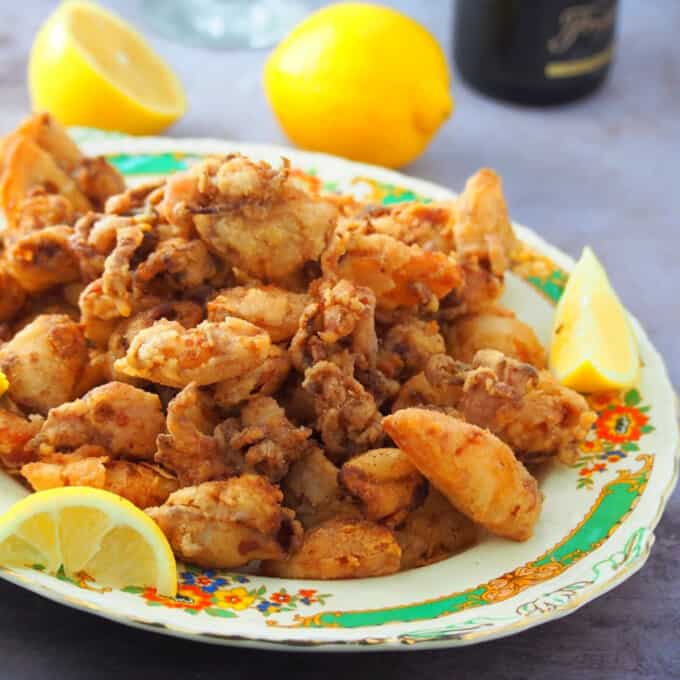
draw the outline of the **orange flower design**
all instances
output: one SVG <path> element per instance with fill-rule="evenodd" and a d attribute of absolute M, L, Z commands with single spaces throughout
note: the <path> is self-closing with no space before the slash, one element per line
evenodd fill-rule
<path fill-rule="evenodd" d="M 280 605 L 289 603 L 291 601 L 291 597 L 288 593 L 276 592 L 271 595 L 269 599 L 274 602 Z"/>
<path fill-rule="evenodd" d="M 643 433 L 642 429 L 647 423 L 649 419 L 645 414 L 635 408 L 620 405 L 601 413 L 596 423 L 596 429 L 598 437 L 612 443 L 621 443 L 639 440 Z"/>
<path fill-rule="evenodd" d="M 174 598 L 159 595 L 154 588 L 146 588 L 141 595 L 151 604 L 159 604 L 169 608 L 191 610 L 197 612 L 212 606 L 212 598 L 210 594 L 205 592 L 199 587 L 192 585 L 180 585 L 178 591 L 177 596 Z"/>

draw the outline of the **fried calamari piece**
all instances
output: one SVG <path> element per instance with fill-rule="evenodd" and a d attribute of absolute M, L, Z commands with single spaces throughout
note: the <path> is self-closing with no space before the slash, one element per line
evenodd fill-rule
<path fill-rule="evenodd" d="M 445 352 L 444 339 L 439 331 L 439 326 L 436 321 L 427 321 L 415 317 L 411 317 L 390 327 L 381 339 L 378 361 L 378 367 L 388 376 L 402 380 L 422 371 L 430 357 Z"/>
<path fill-rule="evenodd" d="M 7 262 L 3 259 L 0 263 L 0 322 L 5 322 L 10 321 L 18 315 L 22 308 L 26 300 L 26 292 L 15 278 L 8 270 Z"/>
<path fill-rule="evenodd" d="M 251 287 L 238 286 L 220 291 L 219 295 L 208 303 L 207 308 L 209 321 L 221 321 L 228 317 L 241 318 L 261 328 L 269 333 L 272 342 L 277 343 L 290 340 L 297 330 L 300 318 L 307 305 L 312 301 L 307 294 L 292 292 L 276 286 L 255 285 Z"/>
<path fill-rule="evenodd" d="M 462 395 L 462 382 L 456 370 L 451 373 L 450 366 L 458 367 L 457 363 L 445 355 L 433 355 L 428 361 L 425 371 L 417 374 L 403 383 L 391 410 L 394 413 L 403 408 L 415 407 L 432 408 L 454 415 Z"/>
<path fill-rule="evenodd" d="M 340 483 L 355 497 L 360 500 L 365 517 L 370 520 L 382 521 L 392 527 L 401 523 L 409 512 L 421 504 L 427 495 L 428 483 L 403 452 L 395 448 L 384 448 L 368 451 L 349 460 L 342 466 L 339 477 Z"/>
<path fill-rule="evenodd" d="M 389 206 L 379 206 L 371 208 L 367 215 L 374 230 L 379 233 L 388 235 L 408 245 L 417 245 L 427 251 L 440 251 L 448 254 L 454 250 L 453 229 L 457 214 L 455 202 L 437 202 L 425 203 L 410 202 Z"/>
<path fill-rule="evenodd" d="M 133 276 L 133 286 L 141 292 L 167 295 L 168 291 L 175 292 L 189 291 L 199 287 L 218 273 L 215 262 L 204 243 L 198 239 L 190 240 L 175 237 L 161 241 L 145 260 L 138 265 Z"/>
<path fill-rule="evenodd" d="M 222 159 L 209 159 L 196 165 L 186 172 L 174 175 L 168 181 L 160 211 L 169 223 L 192 223 L 208 246 L 235 267 L 252 277 L 267 283 L 287 284 L 296 281 L 302 275 L 305 263 L 318 259 L 334 226 L 337 210 L 334 205 L 291 176 L 289 164 L 285 159 L 282 168 L 276 170 L 264 162 L 255 162 L 235 153 Z"/>
<path fill-rule="evenodd" d="M 532 328 L 517 318 L 513 312 L 497 305 L 475 313 L 462 316 L 445 326 L 446 351 L 454 358 L 470 364 L 479 349 L 493 349 L 501 352 L 507 356 L 532 365 L 540 369 L 546 366 L 546 353 Z"/>
<path fill-rule="evenodd" d="M 107 359 L 109 379 L 132 383 L 139 382 L 139 379 L 131 377 L 119 371 L 114 368 L 115 361 L 124 357 L 134 337 L 142 330 L 151 326 L 157 321 L 162 319 L 179 322 L 184 328 L 193 328 L 203 320 L 203 308 L 194 302 L 186 301 L 160 303 L 119 322 L 112 330 L 108 339 Z"/>
<path fill-rule="evenodd" d="M 41 431 L 31 442 L 31 447 L 38 450 L 45 446 L 56 451 L 72 451 L 86 445 L 97 445 L 111 455 L 152 461 L 156 450 L 156 438 L 164 429 L 164 418 L 158 396 L 121 382 L 110 382 L 91 390 L 82 398 L 51 409 Z"/>
<path fill-rule="evenodd" d="M 181 486 L 195 485 L 207 481 L 219 480 L 233 475 L 240 470 L 241 462 L 237 456 L 229 457 L 227 447 L 222 445 L 215 436 L 215 429 L 222 420 L 210 397 L 194 383 L 190 383 L 172 399 L 168 407 L 167 420 L 168 434 L 161 434 L 157 441 L 158 450 L 155 456 L 156 461 L 176 473 Z"/>
<path fill-rule="evenodd" d="M 129 218 L 105 215 L 93 212 L 89 212 L 76 221 L 71 238 L 71 246 L 78 260 L 82 276 L 85 281 L 91 281 L 101 276 L 104 272 L 106 259 L 116 246 L 117 233 L 121 228 L 135 226 Z"/>
<path fill-rule="evenodd" d="M 135 300 L 126 293 L 124 299 L 117 299 L 104 291 L 102 277 L 91 282 L 82 290 L 78 302 L 85 337 L 97 347 L 103 349 L 107 347 L 111 335 L 124 317 L 120 315 L 121 305 L 130 310 L 130 317 L 137 313 L 161 305 L 162 301 L 158 297 L 150 296 Z"/>
<path fill-rule="evenodd" d="M 167 537 L 178 558 L 206 568 L 235 568 L 256 560 L 282 560 L 300 544 L 302 529 L 291 511 L 281 506 L 282 496 L 281 491 L 262 477 L 254 475 L 242 475 L 225 481 L 209 482 L 181 489 L 172 494 L 162 506 L 147 509 L 147 513 L 157 522 Z"/>
<path fill-rule="evenodd" d="M 75 213 L 68 199 L 58 194 L 49 193 L 44 187 L 35 187 L 30 190 L 17 209 L 15 216 L 15 228 L 6 234 L 8 243 L 18 236 L 54 225 L 72 225 L 75 221 Z"/>
<path fill-rule="evenodd" d="M 243 375 L 261 364 L 267 359 L 271 345 L 268 334 L 257 327 L 240 319 L 229 318 L 219 323 L 203 322 L 191 329 L 186 329 L 177 321 L 160 320 L 137 333 L 132 340 L 125 357 L 116 361 L 113 368 L 129 376 L 138 377 L 172 387 L 184 387 L 193 381 L 202 386 Z"/>
<path fill-rule="evenodd" d="M 104 451 L 95 446 L 87 446 L 73 453 L 65 454 L 52 453 L 40 461 L 28 463 L 20 471 L 35 491 L 68 486 L 87 486 L 106 490 L 125 498 L 142 509 L 162 504 L 178 486 L 177 481 L 165 472 L 147 464 L 113 459 L 105 455 L 101 455 Z"/>
<path fill-rule="evenodd" d="M 464 273 L 465 285 L 454 291 L 442 303 L 442 318 L 452 319 L 461 313 L 475 312 L 497 300 L 504 288 L 504 272 L 508 269 L 512 255 L 519 247 L 508 216 L 507 206 L 503 195 L 500 177 L 493 170 L 483 169 L 468 179 L 464 190 L 456 202 L 456 218 L 453 225 L 455 251 Z"/>
<path fill-rule="evenodd" d="M 105 161 L 103 157 L 89 158 L 83 156 L 77 146 L 68 135 L 64 127 L 47 113 L 37 113 L 27 119 L 9 136 L 11 140 L 23 139 L 32 142 L 49 155 L 58 167 L 73 178 L 81 192 L 99 209 L 108 197 L 124 190 L 125 186 L 124 180 L 118 171 Z"/>
<path fill-rule="evenodd" d="M 157 206 L 163 197 L 166 179 L 150 180 L 126 189 L 108 198 L 105 205 L 105 213 L 109 215 L 115 215 L 129 217 L 140 215 L 147 216 L 155 215 Z"/>
<path fill-rule="evenodd" d="M 287 418 L 284 411 L 272 397 L 257 397 L 247 401 L 240 414 L 240 428 L 228 440 L 229 447 L 242 453 L 245 469 L 263 475 L 273 482 L 278 482 L 287 474 L 290 465 L 306 454 L 313 446 L 309 440 L 311 429 L 294 426 Z"/>
<path fill-rule="evenodd" d="M 347 373 L 334 363 L 327 361 L 320 361 L 306 371 L 303 387 L 313 395 L 317 417 L 316 428 L 319 432 L 327 453 L 333 460 L 343 460 L 352 455 L 379 446 L 383 439 L 381 422 L 382 418 L 374 399 L 352 375 Z"/>
<path fill-rule="evenodd" d="M 339 470 L 324 454 L 321 449 L 313 446 L 308 453 L 292 465 L 289 472 L 282 481 L 281 486 L 284 493 L 284 504 L 295 511 L 297 517 L 306 530 L 334 518 L 361 518 L 362 514 L 358 504 L 339 484 Z"/>
<path fill-rule="evenodd" d="M 301 547 L 285 560 L 270 560 L 262 563 L 262 572 L 267 575 L 288 578 L 297 578 L 330 580 L 335 579 L 363 578 L 388 575 L 399 570 L 401 551 L 391 531 L 386 527 L 365 520 L 337 519 L 323 523 L 305 534 Z"/>
<path fill-rule="evenodd" d="M 79 278 L 80 272 L 78 261 L 70 243 L 72 229 L 64 224 L 29 232 L 13 240 L 6 252 L 7 265 L 11 274 L 23 289 L 31 293 L 37 293 L 55 286 L 75 281 Z"/>
<path fill-rule="evenodd" d="M 494 171 L 486 168 L 480 170 L 467 181 L 463 192 L 459 197 L 456 204 L 457 215 L 453 227 L 455 250 L 462 261 L 468 263 L 477 263 L 495 275 L 502 276 L 509 266 L 512 253 L 519 246 L 508 216 L 507 206 L 503 195 L 501 179 Z"/>
<path fill-rule="evenodd" d="M 429 410 L 408 408 L 386 417 L 383 422 L 385 430 L 427 479 L 460 511 L 495 534 L 519 541 L 529 540 L 540 513 L 542 501 L 537 482 L 517 459 L 510 448 L 487 430 L 444 414 Z"/>
<path fill-rule="evenodd" d="M 437 311 L 440 299 L 463 284 L 462 271 L 455 260 L 440 252 L 429 252 L 416 245 L 410 246 L 392 237 L 376 231 L 369 219 L 359 220 L 342 219 L 333 234 L 330 244 L 321 257 L 323 276 L 332 280 L 347 279 L 359 286 L 370 288 L 376 296 L 378 311 L 385 313 L 400 307 L 412 307 L 418 305 L 428 311 Z"/>
<path fill-rule="evenodd" d="M 404 522 L 396 529 L 395 534 L 402 551 L 401 562 L 401 570 L 409 569 L 426 565 L 442 560 L 472 545 L 476 540 L 479 532 L 474 522 L 453 507 L 449 501 L 435 487 L 430 487 L 427 497 L 422 505 L 408 514 Z"/>
<path fill-rule="evenodd" d="M 44 420 L 39 416 L 32 416 L 28 418 L 19 413 L 14 412 L 6 408 L 0 408 L 0 461 L 5 468 L 15 470 L 34 459 L 34 452 L 28 448 L 27 443 L 38 433 Z"/>
<path fill-rule="evenodd" d="M 90 200 L 96 210 L 102 210 L 109 198 L 125 190 L 125 182 L 121 174 L 101 156 L 96 157 L 82 157 L 78 165 L 72 170 L 71 174 L 81 192 Z"/>
<path fill-rule="evenodd" d="M 364 370 L 375 369 L 378 345 L 375 327 L 375 297 L 370 289 L 357 286 L 346 280 L 341 280 L 333 285 L 326 283 L 322 284 L 318 291 L 318 299 L 307 306 L 299 320 L 299 327 L 290 345 L 290 353 L 294 366 L 301 372 L 317 362 L 327 360 L 351 368 L 356 367 Z"/>
<path fill-rule="evenodd" d="M 17 227 L 22 210 L 22 206 L 33 190 L 40 189 L 63 196 L 75 212 L 83 213 L 91 209 L 91 203 L 82 193 L 74 180 L 57 165 L 52 157 L 30 139 L 19 137 L 10 144 L 5 159 L 5 167 L 0 180 L 0 203 L 10 229 Z"/>
<path fill-rule="evenodd" d="M 137 252 L 144 243 L 145 234 L 150 233 L 148 225 L 141 225 L 137 224 L 116 228 L 116 245 L 105 261 L 104 271 L 101 280 L 103 298 L 118 317 L 129 317 L 133 310 L 133 278 L 134 260 L 137 256 Z M 103 315 L 103 319 L 110 318 Z"/>
<path fill-rule="evenodd" d="M 590 409 L 585 398 L 574 391 L 561 385 L 548 371 L 537 371 L 533 366 L 519 362 L 493 350 L 481 350 L 475 356 L 470 370 L 464 372 L 464 388 L 459 408 L 468 421 L 488 429 L 512 447 L 520 459 L 526 462 L 536 462 L 555 455 L 568 462 L 573 456 L 579 442 L 585 438 L 596 416 Z"/>
<path fill-rule="evenodd" d="M 276 393 L 289 375 L 291 364 L 288 352 L 277 345 L 272 345 L 267 356 L 263 363 L 243 375 L 221 381 L 213 385 L 213 397 L 217 405 L 226 410 L 231 409 L 247 399 L 260 396 L 269 396 Z"/>
<path fill-rule="evenodd" d="M 86 344 L 81 327 L 65 315 L 46 315 L 39 316 L 21 330 L 7 343 L 0 348 L 0 368 L 9 380 L 9 397 L 27 411 L 44 414 L 50 409 L 71 400 L 76 396 L 74 392 L 88 359 Z"/>
<path fill-rule="evenodd" d="M 76 168 L 82 157 L 79 148 L 68 135 L 65 129 L 49 113 L 37 113 L 25 119 L 4 141 L 2 151 L 7 151 L 4 147 L 8 147 L 16 140 L 22 138 L 29 139 L 50 155 L 53 159 L 65 172 L 69 173 Z M 2 161 L 4 170 L 6 162 L 3 157 Z"/>

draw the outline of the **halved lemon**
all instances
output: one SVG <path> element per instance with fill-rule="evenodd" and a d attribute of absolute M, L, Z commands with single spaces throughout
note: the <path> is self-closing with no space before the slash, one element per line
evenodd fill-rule
<path fill-rule="evenodd" d="M 563 384 L 580 392 L 595 392 L 628 387 L 636 383 L 639 373 L 640 362 L 637 344 L 626 312 L 610 283 L 606 271 L 590 248 L 586 247 L 572 272 L 556 310 L 550 353 L 550 366 L 557 379 Z"/>
<path fill-rule="evenodd" d="M 186 99 L 180 82 L 169 67 L 131 26 L 93 3 L 76 0 L 67 0 L 58 7 L 41 28 L 33 44 L 28 68 L 29 86 L 34 109 L 49 111 L 64 125 L 80 125 L 121 131 L 132 134 L 156 134 L 180 118 L 186 110 Z"/>
<path fill-rule="evenodd" d="M 101 586 L 119 588 L 128 586 L 153 587 L 160 595 L 175 596 L 177 588 L 176 565 L 174 556 L 166 537 L 156 523 L 141 510 L 125 499 L 106 491 L 85 487 L 64 487 L 34 493 L 18 502 L 0 517 L 0 566 L 40 566 L 54 575 L 61 567 L 67 577 L 91 579 Z"/>

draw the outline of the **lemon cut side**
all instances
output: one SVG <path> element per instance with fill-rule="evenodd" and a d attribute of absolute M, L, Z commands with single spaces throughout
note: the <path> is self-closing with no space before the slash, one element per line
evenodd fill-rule
<path fill-rule="evenodd" d="M 177 120 L 186 111 L 186 99 L 180 82 L 168 66 L 130 25 L 94 4 L 80 0 L 66 0 L 48 19 L 39 31 L 32 48 L 28 70 L 30 91 L 34 109 L 50 111 L 64 125 L 80 125 L 121 131 L 132 134 L 156 134 Z"/>
<path fill-rule="evenodd" d="M 605 270 L 591 249 L 587 247 L 572 272 L 556 310 L 550 353 L 550 366 L 557 379 L 563 384 L 580 392 L 595 392 L 629 387 L 636 383 L 639 375 L 640 362 L 637 344 L 627 313 L 611 285 Z"/>
<path fill-rule="evenodd" d="M 39 567 L 54 575 L 61 569 L 68 578 L 92 580 L 99 586 L 121 588 L 126 586 L 153 587 L 160 595 L 175 596 L 177 588 L 176 565 L 174 555 L 164 534 L 154 521 L 132 503 L 110 492 L 86 487 L 65 487 L 34 493 L 18 502 L 0 517 L 0 566 Z"/>

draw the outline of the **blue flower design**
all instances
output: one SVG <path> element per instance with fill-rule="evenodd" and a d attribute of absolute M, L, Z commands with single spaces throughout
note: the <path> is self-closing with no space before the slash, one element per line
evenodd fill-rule
<path fill-rule="evenodd" d="M 257 606 L 256 604 L 256 609 L 261 612 L 265 614 L 269 613 L 270 610 L 274 610 L 278 611 L 279 605 L 275 603 L 268 600 L 262 600 Z"/>
<path fill-rule="evenodd" d="M 229 584 L 229 579 L 221 577 L 216 577 L 214 570 L 206 570 L 202 572 L 195 572 L 185 571 L 180 573 L 180 579 L 182 584 L 196 586 L 206 593 L 213 593 L 221 587 Z"/>

